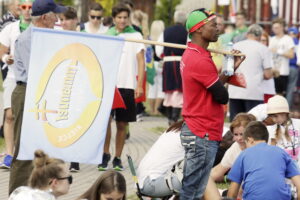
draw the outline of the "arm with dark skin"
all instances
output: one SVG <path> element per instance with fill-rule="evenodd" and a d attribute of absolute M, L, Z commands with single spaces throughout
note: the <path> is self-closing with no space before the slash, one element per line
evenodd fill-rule
<path fill-rule="evenodd" d="M 210 87 L 208 89 L 212 94 L 214 100 L 219 103 L 222 104 L 227 104 L 227 103 L 229 99 L 229 95 L 227 90 L 224 86 L 224 84 L 228 81 L 229 77 L 230 76 L 227 76 L 223 73 L 222 72 L 219 76 L 219 80 L 217 81 Z M 244 60 L 245 58 L 246 57 L 234 56 L 234 70 L 236 70 Z M 241 53 L 240 51 L 236 50 L 232 50 L 232 53 L 237 54 Z"/>

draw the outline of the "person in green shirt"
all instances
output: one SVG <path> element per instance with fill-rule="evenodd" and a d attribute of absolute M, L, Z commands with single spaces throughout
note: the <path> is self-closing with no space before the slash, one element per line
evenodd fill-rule
<path fill-rule="evenodd" d="M 246 39 L 246 33 L 248 29 L 248 28 L 245 23 L 246 23 L 246 14 L 243 12 L 241 11 L 236 13 L 236 20 L 235 24 L 236 28 L 233 32 L 232 35 L 232 42 L 235 43 Z"/>

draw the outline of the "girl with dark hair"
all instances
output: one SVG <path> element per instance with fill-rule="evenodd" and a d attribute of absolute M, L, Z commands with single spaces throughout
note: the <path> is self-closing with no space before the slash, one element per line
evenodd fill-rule
<path fill-rule="evenodd" d="M 87 191 L 78 198 L 78 200 L 84 199 L 85 200 L 125 200 L 126 198 L 126 182 L 124 176 L 120 173 L 116 171 L 112 170 L 108 170 L 101 175 Z"/>

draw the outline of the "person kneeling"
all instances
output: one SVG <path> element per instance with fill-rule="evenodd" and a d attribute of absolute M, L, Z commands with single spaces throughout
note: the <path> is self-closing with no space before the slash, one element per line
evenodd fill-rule
<path fill-rule="evenodd" d="M 162 134 L 159 138 L 150 149 L 140 163 L 137 172 L 142 194 L 147 196 L 154 197 L 164 197 L 169 196 L 175 193 L 179 193 L 181 188 L 182 172 L 182 164 L 184 157 L 184 149 L 181 144 L 180 137 L 181 127 L 184 121 L 179 121 L 170 126 L 166 132 Z M 175 170 L 171 169 L 175 166 Z"/>

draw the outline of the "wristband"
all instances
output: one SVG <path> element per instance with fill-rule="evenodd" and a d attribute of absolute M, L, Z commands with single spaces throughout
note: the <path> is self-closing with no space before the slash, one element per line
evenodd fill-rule
<path fill-rule="evenodd" d="M 1 59 L 3 63 L 7 64 L 7 59 L 8 61 L 9 55 L 8 54 L 4 54 Z"/>

